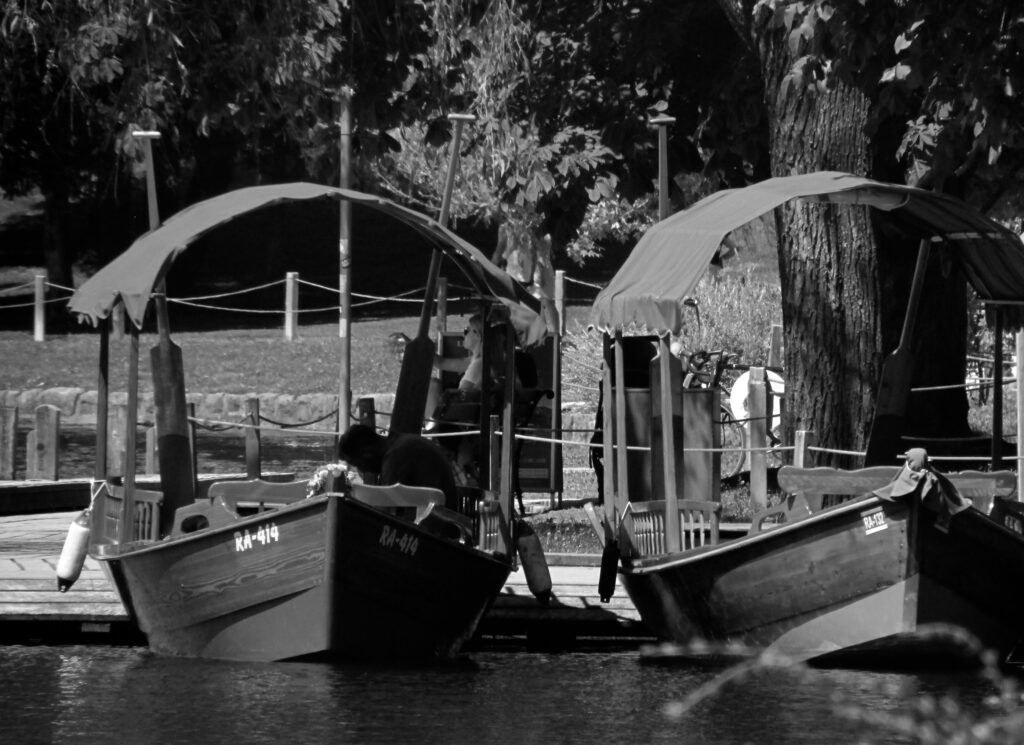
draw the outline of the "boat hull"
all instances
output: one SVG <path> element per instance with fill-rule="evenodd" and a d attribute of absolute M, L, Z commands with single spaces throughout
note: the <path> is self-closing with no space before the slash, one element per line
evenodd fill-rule
<path fill-rule="evenodd" d="M 459 541 L 429 532 L 412 523 L 340 495 L 325 495 L 243 519 L 231 524 L 153 543 L 132 544 L 119 550 L 98 553 L 128 610 L 148 639 L 149 647 L 160 654 L 239 660 L 269 661 L 322 656 L 358 660 L 427 660 L 456 656 L 509 576 L 509 561 Z"/>
<path fill-rule="evenodd" d="M 646 624 L 662 638 L 686 645 L 701 641 L 772 651 L 794 659 L 826 662 L 883 654 L 892 662 L 901 654 L 918 655 L 963 643 L 935 630 L 954 627 L 1006 657 L 1024 634 L 1024 600 L 1014 590 L 1024 582 L 1024 539 L 971 507 L 945 525 L 916 500 L 889 501 L 869 496 L 816 514 L 799 521 L 715 546 L 664 556 L 622 561 L 621 580 Z"/>

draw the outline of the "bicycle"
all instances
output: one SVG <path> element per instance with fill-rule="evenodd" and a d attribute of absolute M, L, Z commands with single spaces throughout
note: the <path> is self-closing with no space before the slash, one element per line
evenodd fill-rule
<path fill-rule="evenodd" d="M 746 432 L 742 422 L 735 417 L 729 404 L 730 389 L 723 381 L 725 371 L 734 367 L 738 355 L 720 350 L 711 351 L 699 350 L 688 355 L 683 381 L 683 388 L 718 388 L 722 394 L 719 425 L 720 429 L 721 464 L 720 469 L 722 479 L 736 476 L 742 471 L 746 460 Z"/>
<path fill-rule="evenodd" d="M 722 479 L 736 476 L 744 470 L 749 470 L 748 457 L 748 437 L 747 386 L 750 365 L 737 364 L 738 355 L 721 350 L 697 350 L 687 357 L 687 368 L 683 382 L 684 388 L 707 388 L 716 387 L 722 392 L 722 401 L 720 405 L 721 469 Z M 781 419 L 778 405 L 774 402 L 773 389 L 776 394 L 784 393 L 784 382 L 776 370 L 768 370 L 769 398 L 772 403 L 771 426 L 767 427 L 768 450 L 766 454 L 768 468 L 779 468 L 783 463 L 783 455 L 779 447 L 781 443 Z M 725 373 L 738 370 L 743 372 L 736 380 L 728 382 Z"/>

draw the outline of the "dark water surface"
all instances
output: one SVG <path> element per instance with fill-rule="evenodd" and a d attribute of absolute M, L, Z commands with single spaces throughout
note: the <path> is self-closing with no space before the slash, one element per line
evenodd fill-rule
<path fill-rule="evenodd" d="M 913 743 L 923 741 L 887 725 L 865 724 L 863 717 L 907 712 L 934 698 L 941 703 L 922 707 L 934 716 L 961 716 L 968 725 L 987 715 L 995 687 L 984 678 L 970 673 L 933 675 L 762 668 L 737 676 L 735 667 L 643 665 L 635 651 L 550 654 L 493 651 L 473 653 L 466 664 L 413 668 L 330 665 L 325 663 L 234 663 L 158 657 L 139 647 L 0 647 L 0 743 L 289 743 L 424 743 L 510 745 L 576 743 L 719 743 Z M 710 682 L 709 693 L 689 708 L 681 705 L 685 698 Z"/>

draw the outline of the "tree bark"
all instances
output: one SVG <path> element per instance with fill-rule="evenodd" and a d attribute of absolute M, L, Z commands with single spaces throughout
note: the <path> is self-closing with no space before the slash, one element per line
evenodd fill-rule
<path fill-rule="evenodd" d="M 875 387 L 881 368 L 879 319 L 880 311 L 877 255 L 874 234 L 866 208 L 853 208 L 794 201 L 776 210 L 784 328 L 787 408 L 783 426 L 789 434 L 798 429 L 815 430 L 820 447 L 856 451 L 864 446 L 873 411 Z M 840 87 L 823 93 L 784 83 L 793 63 L 785 35 L 772 30 L 758 39 L 765 82 L 765 100 L 771 124 L 770 143 L 773 176 L 782 176 L 828 169 L 865 174 L 871 161 L 868 138 L 863 128 L 870 102 L 856 90 Z M 831 458 L 835 465 L 850 465 L 850 458 Z"/>

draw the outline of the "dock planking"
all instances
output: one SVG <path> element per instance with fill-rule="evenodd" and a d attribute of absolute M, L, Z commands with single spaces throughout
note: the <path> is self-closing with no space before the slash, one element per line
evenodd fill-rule
<path fill-rule="evenodd" d="M 57 591 L 56 565 L 67 531 L 76 512 L 0 516 L 0 643 L 145 643 L 129 619 L 116 592 L 97 561 L 87 557 L 80 579 L 64 594 Z M 601 603 L 598 597 L 599 556 L 559 554 L 548 557 L 553 587 L 552 598 L 546 606 L 539 603 L 529 590 L 523 569 L 515 570 L 481 623 L 478 633 L 482 641 L 524 640 L 539 647 L 572 647 L 575 641 L 585 639 L 650 640 L 650 635 L 620 584 L 609 603 Z"/>

